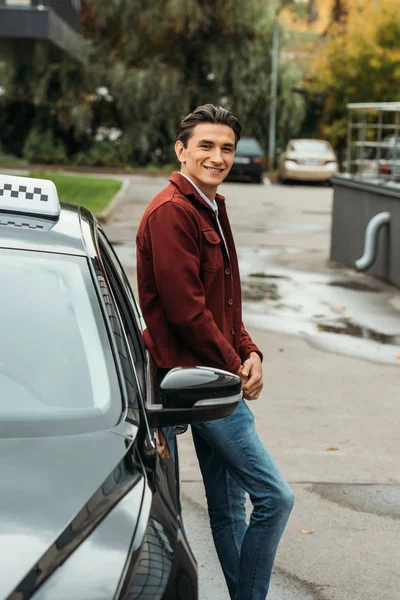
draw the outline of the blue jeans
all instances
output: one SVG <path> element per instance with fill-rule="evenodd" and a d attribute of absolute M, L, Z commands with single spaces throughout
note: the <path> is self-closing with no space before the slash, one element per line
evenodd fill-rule
<path fill-rule="evenodd" d="M 192 425 L 193 438 L 204 482 L 211 527 L 215 545 L 226 581 L 231 600 L 266 600 L 276 551 L 294 503 L 294 495 L 272 458 L 264 447 L 255 429 L 254 416 L 243 399 L 232 416 L 213 421 Z M 246 491 L 253 505 L 253 509 L 248 525 L 246 521 Z"/>

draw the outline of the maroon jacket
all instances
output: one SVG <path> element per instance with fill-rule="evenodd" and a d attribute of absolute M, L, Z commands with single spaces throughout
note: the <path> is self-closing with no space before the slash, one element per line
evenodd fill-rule
<path fill-rule="evenodd" d="M 229 257 L 224 244 L 220 237 L 214 211 L 200 196 L 188 180 L 176 171 L 170 178 L 171 183 L 154 198 L 145 211 L 137 232 L 137 268 L 139 299 L 146 327 L 143 340 L 158 368 L 171 368 L 179 366 L 207 366 L 220 368 L 236 373 L 251 351 L 256 351 L 263 357 L 242 325 L 241 290 L 237 256 L 223 196 L 217 195 L 218 214 L 229 252 Z"/>

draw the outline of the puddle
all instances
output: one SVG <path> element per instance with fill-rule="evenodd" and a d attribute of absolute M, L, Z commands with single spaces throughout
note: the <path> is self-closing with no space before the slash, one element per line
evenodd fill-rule
<path fill-rule="evenodd" d="M 317 327 L 319 331 L 344 335 L 348 335 L 367 340 L 372 340 L 382 344 L 400 345 L 400 334 L 390 335 L 379 332 L 364 326 L 361 326 L 355 323 L 349 322 L 345 323 L 341 322 L 333 323 L 329 323 L 317 322 Z"/>
<path fill-rule="evenodd" d="M 270 279 L 289 279 L 287 276 L 274 274 L 267 273 L 261 272 L 257 272 L 255 273 L 250 273 L 249 276 L 252 277 L 256 277 Z"/>
<path fill-rule="evenodd" d="M 400 324 L 399 315 L 394 306 L 394 299 L 398 298 L 400 304 L 400 293 L 391 288 L 374 286 L 366 276 L 358 274 L 352 276 L 338 278 L 337 274 L 318 273 L 288 269 L 271 264 L 270 248 L 239 247 L 238 251 L 242 280 L 244 285 L 243 306 L 244 319 L 246 326 L 285 334 L 301 336 L 313 347 L 365 360 L 400 366 Z"/>
<path fill-rule="evenodd" d="M 335 287 L 340 287 L 351 290 L 365 292 L 380 293 L 382 290 L 369 284 L 365 282 L 348 280 L 343 281 L 331 281 L 328 285 Z"/>
<path fill-rule="evenodd" d="M 277 284 L 263 280 L 256 282 L 253 280 L 242 280 L 242 296 L 243 300 L 252 300 L 256 301 L 260 300 L 271 301 L 276 301 L 280 299 Z"/>
<path fill-rule="evenodd" d="M 309 491 L 314 494 L 318 494 L 322 498 L 331 502 L 358 512 L 364 512 L 394 519 L 400 520 L 400 486 L 395 484 L 335 484 L 317 483 L 310 486 Z"/>

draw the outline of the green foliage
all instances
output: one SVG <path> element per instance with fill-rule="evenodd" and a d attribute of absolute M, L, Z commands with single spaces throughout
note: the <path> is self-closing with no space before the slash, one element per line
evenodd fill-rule
<path fill-rule="evenodd" d="M 211 1 L 185 0 L 142 0 L 140 4 L 126 0 L 86 0 L 84 27 L 93 44 L 93 72 L 98 73 L 100 82 L 108 88 L 113 98 L 119 125 L 125 132 L 120 144 L 123 160 L 135 164 L 144 165 L 156 155 L 159 162 L 169 162 L 174 159 L 172 150 L 176 128 L 182 117 L 200 104 L 208 102 L 225 106 L 233 111 L 241 121 L 246 135 L 258 137 L 266 149 L 268 136 L 272 28 L 277 1 L 267 3 L 263 0 L 216 0 Z M 278 119 L 279 128 L 289 135 L 297 129 L 303 117 L 302 100 L 291 93 L 290 86 L 300 74 L 290 69 L 291 76 L 286 75 L 287 67 L 283 65 L 281 73 Z"/>
<path fill-rule="evenodd" d="M 13 168 L 24 167 L 27 165 L 27 161 L 26 161 L 15 156 L 10 154 L 5 153 L 1 147 L 0 145 L 0 164 L 2 167 Z"/>
<path fill-rule="evenodd" d="M 56 139 L 52 131 L 50 130 L 41 131 L 37 129 L 33 128 L 27 137 L 23 149 L 23 156 L 28 162 L 33 163 L 64 164 L 67 162 L 67 158 L 64 146 L 62 141 Z"/>
<path fill-rule="evenodd" d="M 56 63 L 51 56 L 49 47 L 39 41 L 34 43 L 31 55 L 17 61 L 3 61 L 0 65 L 0 74 L 3 94 L 0 98 L 0 142 L 7 151 L 20 156 L 24 154 L 42 156 L 45 161 L 54 152 L 54 159 L 49 162 L 66 161 L 65 153 L 73 151 L 83 127 L 82 115 L 79 111 L 80 106 L 85 106 L 86 111 L 91 110 L 91 105 L 88 101 L 86 75 L 81 65 L 66 58 Z M 90 125 L 91 115 L 86 116 L 86 125 Z"/>
<path fill-rule="evenodd" d="M 123 166 L 123 162 L 120 145 L 118 142 L 104 141 L 102 142 L 96 142 L 86 151 L 80 152 L 73 157 L 73 163 L 80 166 L 103 166 L 116 167 Z"/>
<path fill-rule="evenodd" d="M 367 3 L 363 0 L 350 0 L 346 2 L 336 2 L 335 6 L 340 12 L 342 20 L 332 26 L 327 37 L 322 41 L 314 59 L 312 79 L 309 86 L 311 92 L 316 92 L 324 98 L 319 128 L 321 135 L 330 139 L 340 153 L 346 145 L 346 132 L 347 102 L 387 102 L 399 100 L 398 86 L 400 79 L 400 51 L 398 41 L 400 37 L 400 26 L 397 18 L 400 7 L 400 0 L 383 0 Z"/>
<path fill-rule="evenodd" d="M 6 91 L 0 99 L 0 141 L 7 152 L 38 162 L 61 163 L 76 160 L 80 165 L 95 166 L 129 164 L 141 165 L 170 163 L 174 161 L 173 145 L 177 126 L 182 118 L 201 103 L 210 102 L 230 108 L 241 120 L 246 135 L 257 137 L 266 150 L 268 137 L 272 31 L 278 0 L 140 0 L 84 0 L 82 8 L 83 31 L 91 46 L 90 64 L 86 70 L 67 58 L 54 63 L 46 44 L 35 42 L 30 59 L 16 63 L 0 63 L 0 79 Z M 296 132 L 303 117 L 302 99 L 291 92 L 301 74 L 289 65 L 281 64 L 278 105 L 278 130 L 281 136 L 289 136 Z M 98 128 L 103 126 L 120 129 L 123 135 L 117 143 L 95 141 Z M 102 97 L 96 92 L 100 87 L 107 91 Z"/>

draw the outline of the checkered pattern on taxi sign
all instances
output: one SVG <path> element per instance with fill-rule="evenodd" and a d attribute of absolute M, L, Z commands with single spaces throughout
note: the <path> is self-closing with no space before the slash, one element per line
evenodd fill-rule
<path fill-rule="evenodd" d="M 0 197 L 5 196 L 12 198 L 17 198 L 21 197 L 27 200 L 38 200 L 42 202 L 48 202 L 48 195 L 42 193 L 42 189 L 38 187 L 30 188 L 24 185 L 15 186 L 14 189 L 11 184 L 3 184 L 3 186 L 0 186 Z"/>

